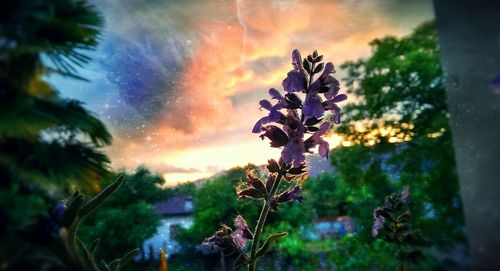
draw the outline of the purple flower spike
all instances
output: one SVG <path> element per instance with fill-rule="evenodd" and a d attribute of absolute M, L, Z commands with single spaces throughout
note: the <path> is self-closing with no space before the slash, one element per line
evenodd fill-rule
<path fill-rule="evenodd" d="M 336 71 L 332 62 L 321 63 L 323 57 L 315 52 L 303 60 L 298 50 L 293 50 L 292 55 L 292 63 L 293 69 L 289 72 L 283 82 L 284 94 L 273 88 L 269 89 L 270 100 L 260 100 L 260 108 L 270 111 L 268 115 L 258 120 L 252 131 L 256 133 L 263 132 L 260 136 L 263 140 L 266 137 L 270 139 L 272 147 L 283 148 L 281 154 L 281 161 L 288 165 L 295 167 L 302 167 L 305 162 L 305 153 L 317 146 L 319 155 L 327 158 L 329 154 L 329 144 L 323 138 L 330 127 L 329 123 L 322 123 L 327 111 L 333 112 L 333 124 L 339 124 L 341 110 L 337 103 L 347 100 L 346 94 L 339 94 L 340 84 L 332 75 Z M 321 70 L 321 74 L 312 82 L 307 81 L 313 79 Z M 303 138 L 309 133 L 307 140 Z M 301 92 L 306 94 L 300 97 Z"/>

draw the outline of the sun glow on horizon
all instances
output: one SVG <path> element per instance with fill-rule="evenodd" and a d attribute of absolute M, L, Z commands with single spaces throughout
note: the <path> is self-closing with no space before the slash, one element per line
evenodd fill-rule
<path fill-rule="evenodd" d="M 195 172 L 183 172 L 161 173 L 166 181 L 165 187 L 170 186 L 174 186 L 181 183 L 188 182 L 210 177 L 219 172 L 239 166 L 244 166 L 250 163 L 257 165 L 265 164 L 270 158 L 278 159 L 280 155 L 281 149 L 273 148 L 269 148 L 269 141 L 262 141 L 257 138 L 254 142 L 248 142 L 237 144 L 214 146 L 187 150 L 169 154 L 160 158 L 161 162 L 167 164 L 172 164 L 184 168 L 193 168 L 199 170 Z M 324 138 L 329 142 L 331 150 L 341 145 L 343 140 L 341 136 L 332 133 Z"/>

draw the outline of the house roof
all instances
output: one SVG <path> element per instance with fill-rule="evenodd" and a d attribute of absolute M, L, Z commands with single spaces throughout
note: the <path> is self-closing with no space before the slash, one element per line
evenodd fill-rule
<path fill-rule="evenodd" d="M 192 197 L 185 195 L 178 195 L 166 200 L 155 204 L 154 208 L 157 213 L 164 216 L 179 215 L 189 214 L 193 213 L 193 209 Z"/>

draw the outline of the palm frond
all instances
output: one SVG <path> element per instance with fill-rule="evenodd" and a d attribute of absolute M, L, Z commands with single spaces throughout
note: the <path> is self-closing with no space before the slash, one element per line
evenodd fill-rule
<path fill-rule="evenodd" d="M 63 75 L 77 76 L 75 67 L 81 67 L 91 59 L 83 51 L 95 49 L 99 40 L 99 36 L 103 23 L 103 17 L 93 6 L 81 0 L 20 0 L 15 3 L 6 3 L 3 7 L 5 15 L 1 20 L 0 35 L 4 38 L 1 58 L 14 59 L 28 55 L 39 57 L 37 61 L 26 62 L 25 64 L 37 65 L 41 63 L 44 68 L 49 68 Z M 40 57 L 44 53 L 52 63 L 52 67 L 41 62 Z"/>
<path fill-rule="evenodd" d="M 81 102 L 69 99 L 61 99 L 57 97 L 45 98 L 41 98 L 27 95 L 22 93 L 18 93 L 9 99 L 5 98 L 0 109 L 0 139 L 13 137 L 22 138 L 36 139 L 43 130 L 51 128 L 61 127 L 76 134 L 82 134 L 89 137 L 94 144 L 101 145 L 107 145 L 111 143 L 111 135 L 103 123 L 91 113 L 82 106 Z"/>
<path fill-rule="evenodd" d="M 110 173 L 109 168 L 109 159 L 101 150 L 90 145 L 80 142 L 73 142 L 66 144 L 61 144 L 58 142 L 39 142 L 29 143 L 24 140 L 14 139 L 0 142 L 0 165 L 5 168 L 9 169 L 12 175 L 16 178 L 28 180 L 35 183 L 44 184 L 66 184 L 73 182 L 83 185 L 95 185 L 95 182 L 105 177 Z"/>

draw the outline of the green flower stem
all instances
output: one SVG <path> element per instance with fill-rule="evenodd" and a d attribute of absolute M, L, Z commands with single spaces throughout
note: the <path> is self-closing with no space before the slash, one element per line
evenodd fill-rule
<path fill-rule="evenodd" d="M 407 266 L 405 262 L 405 261 L 406 260 L 401 257 L 403 251 L 401 247 L 401 245 L 398 240 L 397 243 L 396 243 L 398 251 L 399 269 L 396 270 L 403 271 L 410 271 L 408 264 Z M 397 231 L 397 222 L 394 222 L 394 226 L 396 231 Z"/>
<path fill-rule="evenodd" d="M 262 209 L 253 235 L 254 235 L 251 248 L 250 260 L 248 270 L 251 271 L 255 271 L 256 267 L 257 257 L 256 257 L 259 240 L 261 236 L 267 216 L 269 212 L 270 206 L 269 208 L 268 200 L 265 200 Z M 268 199 L 271 199 L 275 194 L 279 186 L 281 180 L 284 174 L 283 171 L 285 165 L 281 165 L 280 170 L 273 185 L 270 193 Z"/>

